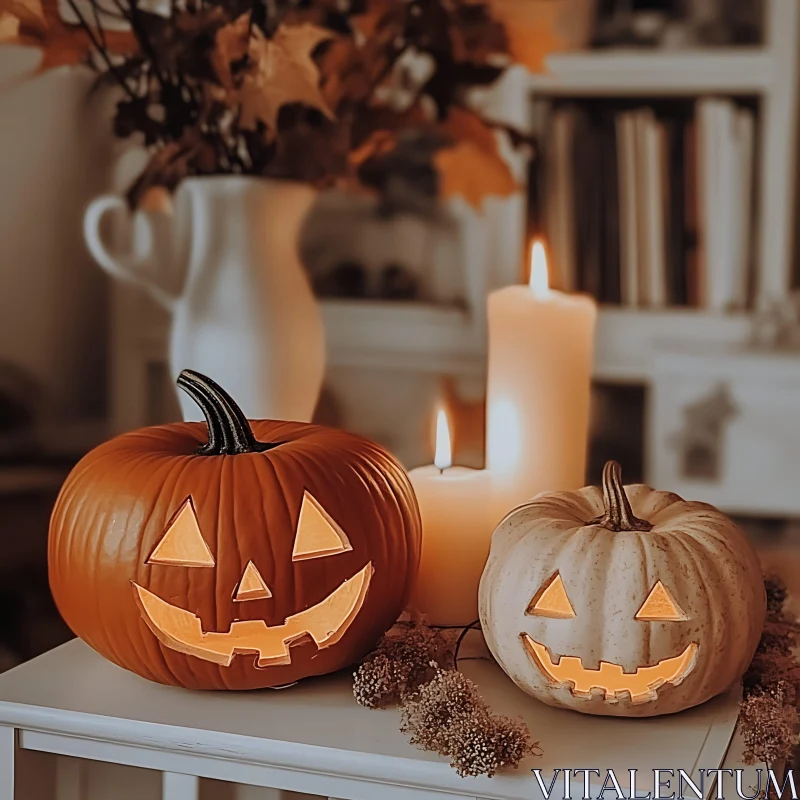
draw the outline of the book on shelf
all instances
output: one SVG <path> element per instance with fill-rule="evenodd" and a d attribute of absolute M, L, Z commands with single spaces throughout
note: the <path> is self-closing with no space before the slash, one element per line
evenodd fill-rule
<path fill-rule="evenodd" d="M 544 211 L 546 227 L 549 233 L 549 244 L 559 271 L 555 280 L 557 287 L 567 291 L 573 291 L 577 288 L 575 242 L 575 203 L 573 193 L 575 182 L 573 171 L 573 146 L 576 116 L 572 109 L 555 109 L 552 116 L 549 139 L 545 151 L 547 162 L 545 191 L 547 192 Z"/>
<path fill-rule="evenodd" d="M 573 101 L 555 106 L 551 114 L 541 163 L 543 220 L 552 255 L 555 280 L 562 289 L 589 292 L 602 302 L 633 308 L 659 308 L 690 305 L 720 312 L 747 307 L 752 269 L 755 112 L 728 99 L 709 97 L 695 101 L 637 105 Z"/>

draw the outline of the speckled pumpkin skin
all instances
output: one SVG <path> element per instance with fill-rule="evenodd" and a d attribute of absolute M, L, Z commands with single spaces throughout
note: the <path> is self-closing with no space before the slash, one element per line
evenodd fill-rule
<path fill-rule="evenodd" d="M 490 554 L 479 588 L 480 618 L 488 645 L 500 665 L 521 689 L 546 703 L 591 714 L 636 717 L 674 713 L 702 703 L 723 692 L 739 680 L 750 663 L 763 630 L 766 611 L 765 591 L 759 562 L 744 533 L 722 513 L 705 503 L 687 502 L 675 494 L 657 491 L 642 484 L 625 487 L 634 515 L 653 523 L 652 531 L 614 531 L 585 523 L 604 513 L 602 490 L 593 486 L 574 492 L 542 494 L 504 519 L 493 534 Z M 700 646 L 695 667 L 680 684 L 661 686 L 656 700 L 634 705 L 626 694 L 612 704 L 599 693 L 587 698 L 573 696 L 569 686 L 554 684 L 530 657 L 519 638 L 523 631 L 549 648 L 551 656 L 579 656 L 585 669 L 598 669 L 600 660 L 618 664 L 626 673 L 678 655 L 693 641 Z M 573 619 L 555 619 L 525 614 L 531 599 L 558 570 L 576 615 Z M 685 621 L 653 622 L 633 619 L 657 580 L 661 580 L 690 619 Z"/>

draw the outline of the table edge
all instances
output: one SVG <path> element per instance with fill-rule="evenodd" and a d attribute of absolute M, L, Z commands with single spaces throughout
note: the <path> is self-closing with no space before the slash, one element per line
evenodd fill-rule
<path fill-rule="evenodd" d="M 508 796 L 507 780 L 513 773 L 493 777 L 461 778 L 446 761 L 427 761 L 388 755 L 372 754 L 336 748 L 158 723 L 121 719 L 83 712 L 62 710 L 0 700 L 0 726 L 85 740 L 96 740 L 130 747 L 191 755 L 257 766 L 426 789 L 473 794 L 483 797 L 500 799 Z"/>

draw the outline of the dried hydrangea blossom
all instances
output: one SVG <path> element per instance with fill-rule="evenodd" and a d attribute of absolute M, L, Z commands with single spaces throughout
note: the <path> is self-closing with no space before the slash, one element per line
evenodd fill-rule
<path fill-rule="evenodd" d="M 410 622 L 399 625 L 382 638 L 377 647 L 354 674 L 354 696 L 359 704 L 369 708 L 379 708 L 398 703 L 433 676 L 432 664 L 449 663 L 452 659 L 452 642 L 450 637 L 419 622 Z"/>
<path fill-rule="evenodd" d="M 744 758 L 746 763 L 764 762 L 771 764 L 788 760 L 798 742 L 796 730 L 800 719 L 797 709 L 788 701 L 784 685 L 779 685 L 775 690 L 750 695 L 743 700 L 740 712 L 740 723 L 745 747 Z"/>
<path fill-rule="evenodd" d="M 782 615 L 785 604 L 788 597 L 788 591 L 782 580 L 775 575 L 768 575 L 765 579 L 765 586 L 767 601 L 767 610 L 768 616 L 778 615 Z"/>
<path fill-rule="evenodd" d="M 358 703 L 370 709 L 399 703 L 401 715 L 401 731 L 410 736 L 412 744 L 448 757 L 460 776 L 492 775 L 505 766 L 516 767 L 526 755 L 540 753 L 523 721 L 493 715 L 472 681 L 454 669 L 455 632 L 434 630 L 418 621 L 400 624 L 383 638 L 376 649 L 354 674 L 354 695 Z"/>
<path fill-rule="evenodd" d="M 404 702 L 401 708 L 401 731 L 409 735 L 412 744 L 450 758 L 452 767 L 462 776 L 494 775 L 501 768 L 509 766 L 517 767 L 523 758 L 538 751 L 538 743 L 534 743 L 524 721 L 493 715 L 473 682 L 460 672 L 436 668 L 434 677 Z"/>
<path fill-rule="evenodd" d="M 770 763 L 787 759 L 798 742 L 796 730 L 800 719 L 796 706 L 800 700 L 800 663 L 795 653 L 800 641 L 800 626 L 786 614 L 785 609 L 788 593 L 785 586 L 778 578 L 771 576 L 765 580 L 767 600 L 767 620 L 758 648 L 743 680 L 744 694 L 740 710 L 740 725 L 745 745 L 745 763 L 763 761 Z"/>

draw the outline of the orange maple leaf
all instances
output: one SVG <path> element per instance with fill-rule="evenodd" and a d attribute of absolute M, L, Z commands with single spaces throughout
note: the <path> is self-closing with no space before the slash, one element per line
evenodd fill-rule
<path fill-rule="evenodd" d="M 493 156 L 470 141 L 463 141 L 450 148 L 438 151 L 434 157 L 434 163 L 440 177 L 440 196 L 445 199 L 460 195 L 476 209 L 480 210 L 486 196 L 509 196 L 519 188 L 508 167 L 498 155 Z"/>
<path fill-rule="evenodd" d="M 252 30 L 249 47 L 249 55 L 252 65 L 244 77 L 242 86 L 238 94 L 241 107 L 240 125 L 244 128 L 255 128 L 259 120 L 265 124 L 270 132 L 274 133 L 277 127 L 277 118 L 281 107 L 287 104 L 300 103 L 317 108 L 330 118 L 334 116 L 319 88 L 319 70 L 311 55 L 314 49 L 322 42 L 334 37 L 333 33 L 307 23 L 295 26 L 281 25 L 271 39 L 267 39 L 257 28 Z"/>
<path fill-rule="evenodd" d="M 488 153 L 497 154 L 497 142 L 493 130 L 475 113 L 459 106 L 453 106 L 448 110 L 448 115 L 442 126 L 443 133 L 454 141 L 469 140 Z"/>
<path fill-rule="evenodd" d="M 216 34 L 214 47 L 211 54 L 211 64 L 221 84 L 225 89 L 230 90 L 234 89 L 231 67 L 231 63 L 243 59 L 248 53 L 250 41 L 250 12 L 242 15 L 232 22 L 219 29 Z"/>
<path fill-rule="evenodd" d="M 471 205 L 479 211 L 486 196 L 508 196 L 520 189 L 508 165 L 499 153 L 494 132 L 475 113 L 453 106 L 443 126 L 443 132 L 455 141 L 452 146 L 438 150 L 433 160 L 439 176 L 440 196 L 445 199 L 460 195 Z"/>
<path fill-rule="evenodd" d="M 509 53 L 514 61 L 523 65 L 536 74 L 546 71 L 545 60 L 550 53 L 568 49 L 568 42 L 562 31 L 564 24 L 564 4 L 555 0 L 526 0 L 522 3 L 515 0 L 490 0 L 490 4 L 495 14 L 505 27 L 509 45 Z"/>

